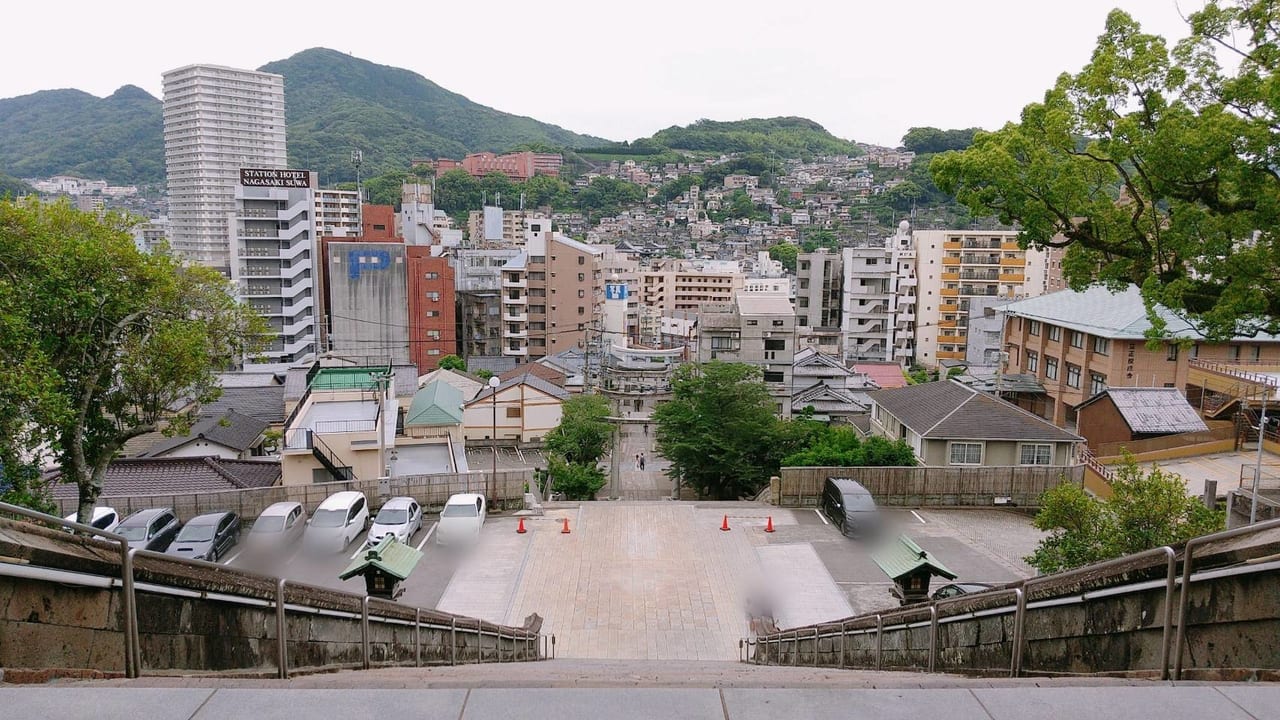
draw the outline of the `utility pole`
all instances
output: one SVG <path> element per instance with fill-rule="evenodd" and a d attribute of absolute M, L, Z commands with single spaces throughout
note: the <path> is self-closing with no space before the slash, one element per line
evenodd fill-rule
<path fill-rule="evenodd" d="M 393 376 L 390 372 L 371 374 L 377 390 L 378 414 L 378 420 L 375 424 L 375 429 L 377 434 L 378 448 L 379 477 L 389 477 L 389 469 L 386 456 L 385 429 L 387 411 L 386 404 L 386 391 Z"/>

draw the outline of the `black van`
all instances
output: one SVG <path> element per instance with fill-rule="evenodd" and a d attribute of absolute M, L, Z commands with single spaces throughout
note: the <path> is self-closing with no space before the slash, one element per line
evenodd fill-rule
<path fill-rule="evenodd" d="M 825 481 L 821 501 L 821 511 L 847 536 L 855 536 L 874 533 L 879 527 L 879 516 L 877 508 L 869 491 L 856 481 L 848 478 L 829 478 Z"/>

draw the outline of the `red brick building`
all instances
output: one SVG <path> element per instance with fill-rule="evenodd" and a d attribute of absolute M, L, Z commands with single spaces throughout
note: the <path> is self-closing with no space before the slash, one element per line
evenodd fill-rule
<path fill-rule="evenodd" d="M 455 288 L 454 271 L 445 258 L 430 256 L 430 247 L 410 246 L 406 248 L 407 264 L 410 359 L 417 367 L 421 375 L 437 368 L 440 357 L 456 353 L 457 342 L 455 320 Z"/>

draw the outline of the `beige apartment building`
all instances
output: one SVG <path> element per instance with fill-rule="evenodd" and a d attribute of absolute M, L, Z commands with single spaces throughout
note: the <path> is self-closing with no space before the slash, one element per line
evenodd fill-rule
<path fill-rule="evenodd" d="M 709 272 L 693 270 L 650 270 L 640 272 L 640 300 L 642 305 L 660 312 L 674 310 L 696 310 L 707 303 L 727 303 L 732 301 L 736 293 L 744 287 L 744 276 L 739 273 Z"/>
<path fill-rule="evenodd" d="M 777 412 L 782 417 L 790 417 L 791 410 L 793 366 L 796 346 L 795 325 L 796 315 L 790 300 L 787 296 L 741 294 L 733 302 L 705 307 L 698 315 L 697 362 L 708 362 L 715 360 L 750 364 L 761 368 L 764 383 L 775 400 Z"/>
<path fill-rule="evenodd" d="M 1005 305 L 1004 342 L 1009 357 L 1008 372 L 1032 374 L 1044 387 L 1044 393 L 1019 393 L 1007 398 L 1062 427 L 1073 426 L 1078 405 L 1109 387 L 1173 387 L 1186 392 L 1193 359 L 1233 365 L 1280 365 L 1280 339 L 1267 336 L 1237 338 L 1227 343 L 1208 343 L 1188 321 L 1162 307 L 1157 309 L 1167 324 L 1168 339 L 1155 349 L 1148 348 L 1145 334 L 1150 327 L 1140 293 L 1136 286 L 1116 294 L 1103 287 L 1093 287 L 1083 292 L 1065 290 Z"/>
<path fill-rule="evenodd" d="M 572 348 L 584 348 L 589 330 L 597 326 L 603 303 L 603 283 L 601 265 L 602 250 L 551 231 L 536 233 L 529 231 L 524 251 L 503 266 L 501 275 L 502 311 L 502 355 L 531 361 Z"/>
<path fill-rule="evenodd" d="M 936 366 L 943 361 L 964 361 L 966 357 L 970 300 L 976 297 L 995 297 L 1013 299 L 1038 296 L 1051 286 L 1057 286 L 1060 280 L 1049 281 L 1048 275 L 1061 274 L 1061 265 L 1052 266 L 1043 250 L 1022 250 L 1018 243 L 1018 231 L 977 231 L 928 230 L 914 232 L 917 255 L 917 317 L 915 351 L 916 362 L 926 366 Z"/>

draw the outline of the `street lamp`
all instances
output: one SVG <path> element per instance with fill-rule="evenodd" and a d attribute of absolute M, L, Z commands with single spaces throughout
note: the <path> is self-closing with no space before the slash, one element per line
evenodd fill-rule
<path fill-rule="evenodd" d="M 497 446 L 497 394 L 498 388 L 501 382 L 497 376 L 491 376 L 488 380 L 488 385 L 491 390 L 492 396 L 492 432 L 491 436 L 493 444 L 491 448 L 492 452 L 492 459 L 491 472 L 488 493 L 488 500 L 491 502 L 493 498 L 493 481 L 496 476 Z"/>

